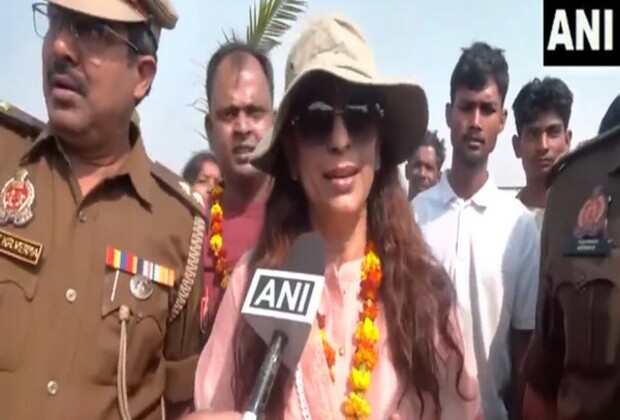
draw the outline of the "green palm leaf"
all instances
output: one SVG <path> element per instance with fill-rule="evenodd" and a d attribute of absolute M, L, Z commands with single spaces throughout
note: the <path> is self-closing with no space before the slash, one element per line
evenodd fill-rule
<path fill-rule="evenodd" d="M 229 34 L 226 31 L 222 30 L 224 38 L 224 43 L 228 44 L 229 43 L 233 43 L 238 42 L 241 40 L 237 34 L 234 30 L 230 30 Z"/>
<path fill-rule="evenodd" d="M 245 42 L 259 49 L 265 53 L 269 53 L 273 49 L 281 44 L 281 39 L 303 13 L 307 10 L 308 0 L 260 0 L 249 9 L 249 23 L 246 29 L 246 38 Z M 236 31 L 232 29 L 228 31 L 222 30 L 224 38 L 224 44 L 238 42 L 242 40 Z M 208 113 L 208 103 L 204 98 L 199 105 L 197 101 L 192 105 L 202 113 Z"/>
<path fill-rule="evenodd" d="M 249 12 L 249 17 L 250 21 L 246 31 L 246 41 L 264 52 L 269 52 L 275 47 L 281 44 L 281 39 L 303 12 L 304 13 L 307 7 L 307 0 L 260 0 L 257 5 L 256 2 Z"/>

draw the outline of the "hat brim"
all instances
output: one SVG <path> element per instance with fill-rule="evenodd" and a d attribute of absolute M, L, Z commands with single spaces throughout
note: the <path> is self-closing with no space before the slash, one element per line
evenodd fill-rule
<path fill-rule="evenodd" d="M 273 128 L 261 140 L 254 151 L 251 161 L 252 165 L 264 172 L 273 174 L 278 146 L 282 143 L 281 135 L 284 124 L 289 117 L 291 103 L 296 94 L 297 88 L 302 81 L 313 75 L 321 72 L 329 74 L 346 82 L 378 90 L 383 100 L 381 104 L 385 110 L 383 125 L 382 140 L 387 143 L 381 147 L 384 154 L 382 158 L 385 164 L 399 165 L 407 160 L 413 153 L 424 137 L 428 126 L 428 103 L 426 94 L 422 87 L 417 84 L 406 81 L 374 79 L 345 67 L 326 68 L 322 67 L 307 68 L 292 81 L 287 89 L 279 106 Z"/>
<path fill-rule="evenodd" d="M 49 0 L 49 3 L 80 13 L 94 17 L 107 20 L 120 22 L 133 23 L 142 22 L 146 21 L 146 17 L 133 7 L 128 2 L 115 0 L 111 1 L 74 0 L 73 0 Z"/>

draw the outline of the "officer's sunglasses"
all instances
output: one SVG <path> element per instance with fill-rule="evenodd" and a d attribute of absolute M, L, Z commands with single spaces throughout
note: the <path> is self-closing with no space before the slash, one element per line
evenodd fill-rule
<path fill-rule="evenodd" d="M 32 5 L 33 15 L 33 20 L 35 32 L 39 37 L 44 38 L 50 35 L 54 36 L 64 29 L 68 29 L 75 39 L 81 43 L 89 50 L 96 50 L 104 46 L 113 44 L 119 40 L 125 43 L 136 52 L 140 52 L 137 46 L 112 28 L 113 24 L 104 20 L 87 16 L 61 8 L 57 6 L 46 3 L 35 3 Z"/>
<path fill-rule="evenodd" d="M 300 132 L 300 140 L 307 142 L 315 142 L 320 143 L 325 141 L 333 131 L 334 123 L 336 115 L 340 115 L 343 120 L 348 133 L 352 140 L 358 140 L 364 138 L 363 134 L 367 134 L 371 128 L 378 127 L 384 115 L 384 111 L 379 104 L 371 101 L 352 101 L 343 106 L 337 107 L 320 100 L 316 100 L 311 102 L 304 106 L 297 108 L 291 121 L 292 126 Z"/>

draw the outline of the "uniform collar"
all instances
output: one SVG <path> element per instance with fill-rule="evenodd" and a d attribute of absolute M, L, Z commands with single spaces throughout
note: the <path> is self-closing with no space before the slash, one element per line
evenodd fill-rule
<path fill-rule="evenodd" d="M 132 123 L 130 129 L 130 141 L 132 145 L 127 159 L 117 175 L 117 177 L 128 176 L 134 189 L 141 199 L 150 204 L 152 203 L 152 192 L 151 161 L 146 152 L 139 128 Z M 54 147 L 58 153 L 62 155 L 67 162 L 69 162 L 65 155 L 61 145 L 58 140 L 50 131 L 47 126 L 24 154 L 21 160 L 22 164 L 38 159 L 41 155 L 45 154 L 45 150 L 50 147 Z"/>
<path fill-rule="evenodd" d="M 486 208 L 493 202 L 497 189 L 492 175 L 490 172 L 487 180 L 481 189 L 477 192 L 474 195 L 469 201 L 479 207 Z M 437 190 L 436 190 L 438 199 L 445 205 L 460 199 L 454 191 L 449 182 L 448 177 L 450 170 L 445 170 L 442 174 L 440 181 L 437 186 Z"/>

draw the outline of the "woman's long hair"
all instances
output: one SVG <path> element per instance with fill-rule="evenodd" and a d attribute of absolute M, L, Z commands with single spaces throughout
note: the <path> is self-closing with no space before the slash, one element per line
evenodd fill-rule
<path fill-rule="evenodd" d="M 457 389 L 463 369 L 463 357 L 451 319 L 455 298 L 454 290 L 446 273 L 430 255 L 421 233 L 413 219 L 411 209 L 400 181 L 397 167 L 383 165 L 376 173 L 368 200 L 368 233 L 381 259 L 384 275 L 380 290 L 380 297 L 385 314 L 389 345 L 396 371 L 407 390 L 416 392 L 424 408 L 423 394 L 432 397 L 438 418 L 441 409 L 439 398 L 439 374 L 446 348 L 456 354 L 458 361 Z M 281 147 L 275 164 L 276 172 L 272 192 L 266 204 L 264 227 L 247 268 L 252 272 L 256 267 L 273 268 L 281 266 L 296 236 L 311 230 L 307 200 L 300 184 L 292 179 Z M 232 384 L 237 411 L 244 409 L 266 352 L 266 345 L 242 319 L 235 334 L 235 371 Z M 292 374 L 285 366 L 280 366 L 266 410 L 267 418 L 274 419 L 283 418 L 284 404 L 293 388 Z"/>

